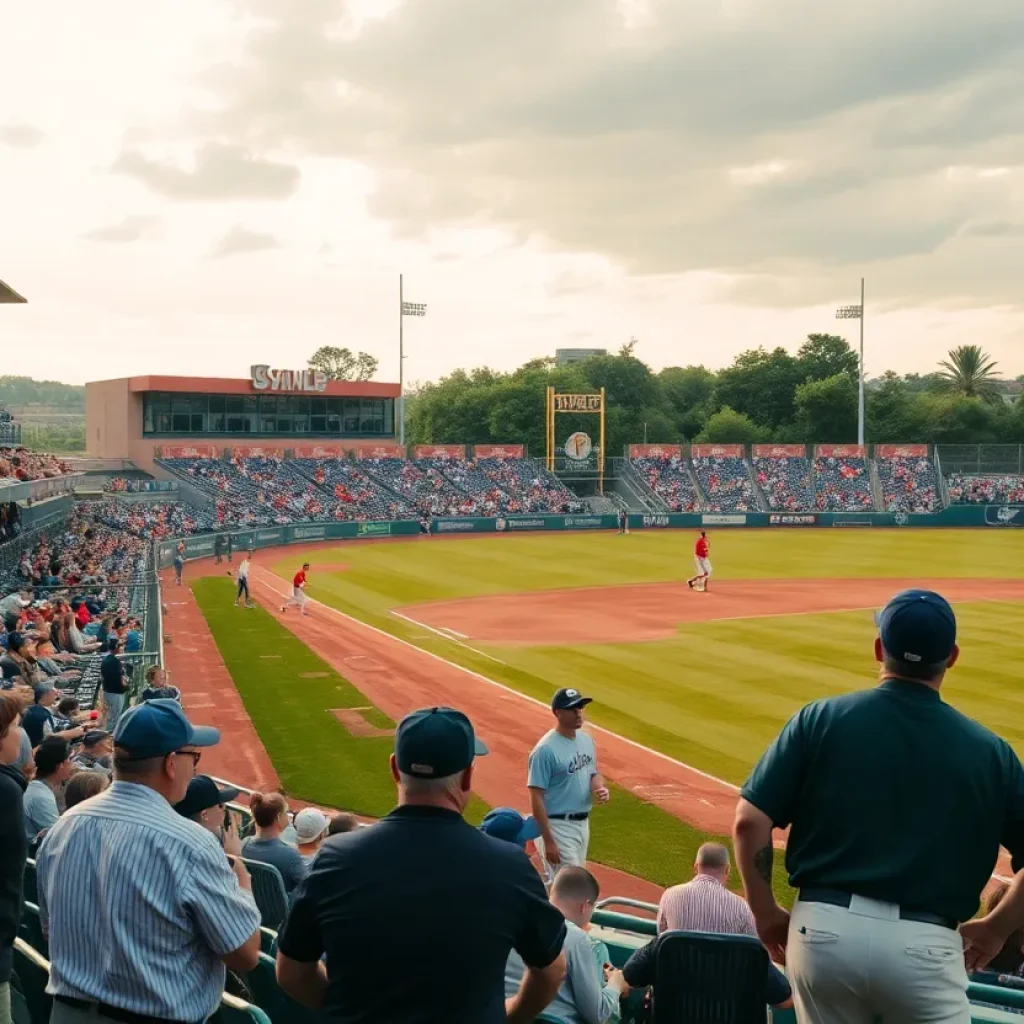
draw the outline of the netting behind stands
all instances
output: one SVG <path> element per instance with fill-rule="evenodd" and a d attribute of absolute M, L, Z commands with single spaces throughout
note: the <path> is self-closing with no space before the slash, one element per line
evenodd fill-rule
<path fill-rule="evenodd" d="M 970 475 L 981 475 L 1024 474 L 1024 446 L 1000 444 L 964 445 L 938 444 L 937 450 L 943 473 L 947 476 L 954 473 Z"/>

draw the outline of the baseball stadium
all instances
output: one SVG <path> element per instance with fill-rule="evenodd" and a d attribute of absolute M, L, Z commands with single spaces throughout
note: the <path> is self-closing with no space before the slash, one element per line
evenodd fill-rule
<path fill-rule="evenodd" d="M 614 391 L 565 392 L 551 385 L 537 395 L 544 449 L 532 455 L 528 439 L 403 444 L 399 385 L 326 381 L 314 373 L 254 367 L 249 379 L 135 378 L 87 385 L 88 458 L 63 459 L 13 446 L 5 456 L 15 466 L 1 555 L 15 620 L 6 622 L 5 647 L 17 632 L 63 651 L 57 685 L 112 729 L 155 697 L 177 700 L 191 720 L 218 727 L 223 742 L 203 753 L 203 767 L 246 838 L 263 836 L 259 807 L 277 792 L 300 843 L 307 811 L 323 826 L 338 812 L 359 829 L 391 814 L 396 784 L 387 769 L 399 724 L 418 708 L 456 708 L 489 750 L 476 760 L 464 816 L 478 826 L 497 808 L 544 815 L 550 833 L 529 843 L 535 866 L 557 878 L 544 843 L 585 864 L 601 886 L 589 931 L 616 971 L 658 934 L 657 909 L 666 889 L 681 884 L 708 843 L 731 847 L 740 788 L 787 721 L 808 703 L 870 689 L 880 676 L 875 643 L 897 594 L 926 592 L 951 605 L 960 653 L 941 688 L 945 702 L 1024 752 L 1024 705 L 1016 668 L 1024 658 L 1024 450 L 1021 446 L 950 444 L 629 443 L 606 457 Z M 321 1021 L 278 983 L 274 960 L 290 904 L 281 870 L 245 856 L 260 917 L 260 953 L 253 969 L 230 973 L 216 1021 Z M 46 831 L 30 850 L 15 967 L 15 1021 L 48 1020 L 48 942 L 40 912 Z M 565 713 L 580 713 L 601 782 L 577 804 L 536 804 L 535 758 Z M 1008 1020 L 1024 1001 L 1008 974 L 988 971 L 968 983 L 974 1021 Z M 774 831 L 769 883 L 779 906 L 793 908 L 784 830 Z M 635 987 L 617 1009 L 623 1022 L 650 1019 L 643 987 Z M 988 892 L 1012 880 L 1009 851 L 994 848 Z M 109 658 L 123 666 L 124 706 L 108 680 Z M 746 1020 L 692 1007 L 677 1020 Z M 771 1019 L 795 1020 L 792 1008 L 780 1002 Z M 740 894 L 744 882 L 734 870 L 726 884 Z M 16 689 L 22 667 L 3 672 Z"/>

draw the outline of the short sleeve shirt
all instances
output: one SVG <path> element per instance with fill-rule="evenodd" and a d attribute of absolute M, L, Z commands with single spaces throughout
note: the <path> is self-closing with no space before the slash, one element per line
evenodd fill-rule
<path fill-rule="evenodd" d="M 281 875 L 286 893 L 290 894 L 308 873 L 308 865 L 296 848 L 278 838 L 265 840 L 251 837 L 242 844 L 242 857 L 271 865 L 277 869 Z"/>
<path fill-rule="evenodd" d="M 793 887 L 828 887 L 961 921 L 973 917 L 1002 843 L 1011 851 L 1015 872 L 1024 866 L 1024 773 L 1017 757 L 1006 742 L 944 702 L 937 690 L 916 682 L 890 679 L 875 688 L 813 702 L 792 717 L 755 767 L 740 794 L 772 819 L 776 827 L 791 826 L 785 862 Z"/>
<path fill-rule="evenodd" d="M 293 579 L 293 586 L 296 588 L 302 588 L 306 582 L 306 576 L 305 572 L 300 570 L 300 571 L 296 573 Z"/>
<path fill-rule="evenodd" d="M 552 729 L 539 741 L 530 755 L 527 787 L 543 790 L 545 807 L 548 814 L 584 813 L 590 810 L 592 803 L 589 779 L 598 772 L 596 751 L 592 738 L 584 731 L 578 730 L 573 740 Z"/>
<path fill-rule="evenodd" d="M 278 943 L 282 955 L 309 964 L 326 954 L 329 986 L 324 1009 L 331 1020 L 352 1024 L 407 1024 L 437 1020 L 435 1007 L 444 1007 L 444 1018 L 464 1024 L 501 1024 L 505 1021 L 503 977 L 508 954 L 514 947 L 529 966 L 545 967 L 557 958 L 565 939 L 566 925 L 561 913 L 548 902 L 542 882 L 522 848 L 481 834 L 454 812 L 436 808 L 407 806 L 398 808 L 375 825 L 326 839 L 299 890 Z"/>
<path fill-rule="evenodd" d="M 102 688 L 105 693 L 117 694 L 126 692 L 127 688 L 124 679 L 124 666 L 115 654 L 108 654 L 101 661 L 100 669 L 102 684 Z"/>

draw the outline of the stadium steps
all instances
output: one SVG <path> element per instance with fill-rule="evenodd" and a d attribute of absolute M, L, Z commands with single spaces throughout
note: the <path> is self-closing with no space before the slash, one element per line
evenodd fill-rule
<path fill-rule="evenodd" d="M 875 459 L 867 459 L 869 479 L 874 507 L 874 511 L 884 511 L 886 507 L 884 497 L 884 493 L 878 471 L 877 464 Z"/>
<path fill-rule="evenodd" d="M 760 511 L 766 512 L 770 510 L 767 499 L 758 482 L 756 473 L 748 457 L 744 457 L 743 461 L 745 469 Z"/>
<path fill-rule="evenodd" d="M 709 508 L 711 504 L 701 485 L 691 457 L 683 461 L 683 465 L 693 485 L 695 493 L 697 496 L 699 508 L 704 511 Z"/>
<path fill-rule="evenodd" d="M 624 497 L 629 508 L 635 508 L 643 512 L 664 513 L 669 511 L 666 503 L 640 476 L 627 458 L 612 458 L 613 472 L 613 486 L 626 491 Z M 634 506 L 633 501 L 639 502 Z"/>

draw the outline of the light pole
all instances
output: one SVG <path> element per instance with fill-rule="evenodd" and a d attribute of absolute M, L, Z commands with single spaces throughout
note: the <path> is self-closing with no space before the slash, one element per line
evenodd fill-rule
<path fill-rule="evenodd" d="M 843 306 L 838 308 L 835 315 L 837 319 L 856 319 L 860 320 L 859 341 L 858 406 L 858 444 L 862 447 L 865 443 L 865 387 L 864 364 L 864 318 L 865 296 L 865 281 L 862 277 L 861 284 L 860 304 Z"/>
<path fill-rule="evenodd" d="M 404 448 L 405 440 L 405 409 L 404 386 L 404 318 L 408 316 L 416 316 L 421 317 L 426 315 L 426 304 L 405 302 L 403 295 L 403 274 L 399 275 L 399 305 L 400 309 L 399 324 L 399 383 L 400 387 L 399 404 L 399 442 Z"/>

